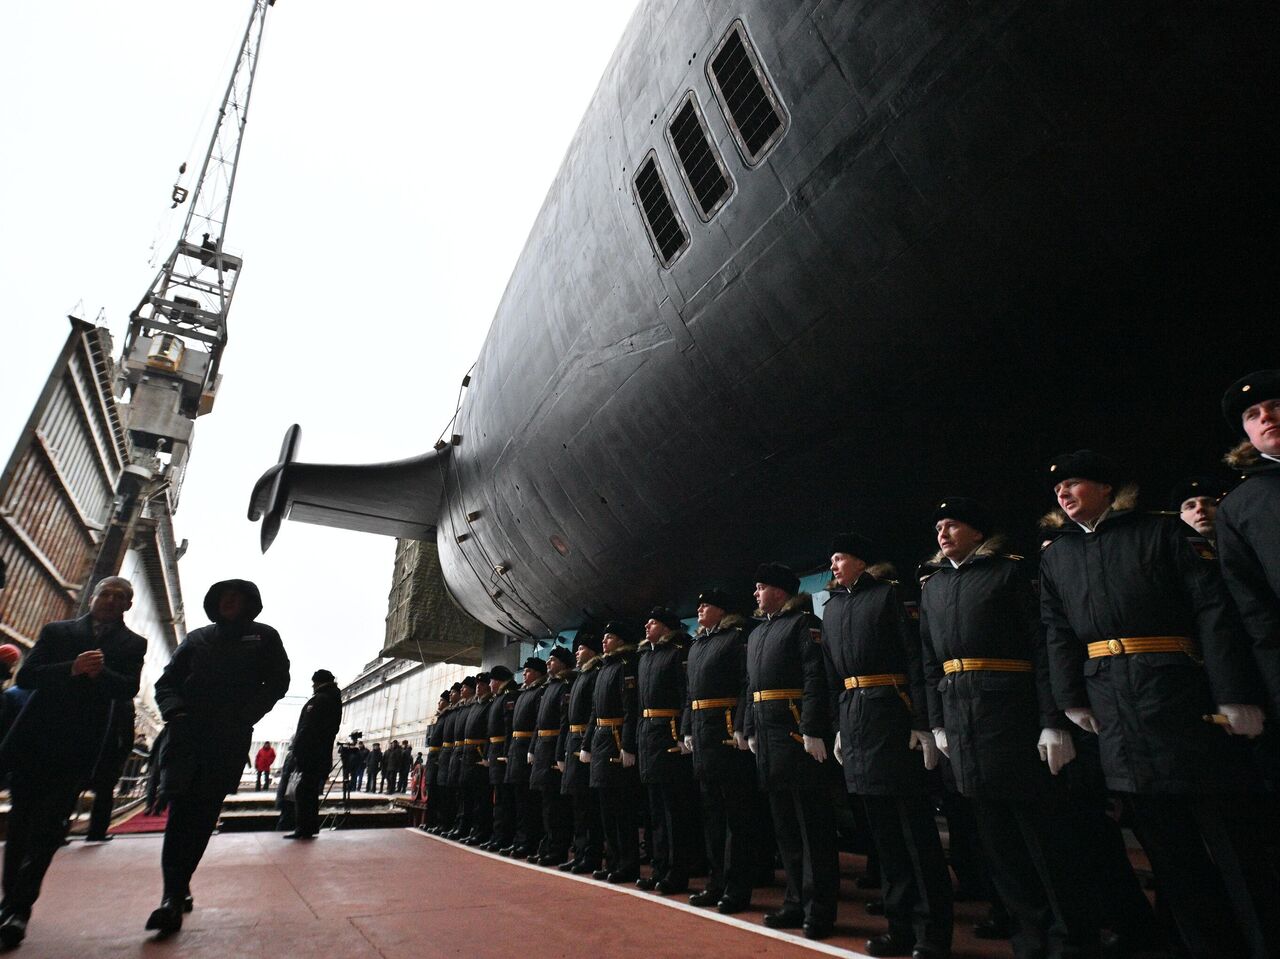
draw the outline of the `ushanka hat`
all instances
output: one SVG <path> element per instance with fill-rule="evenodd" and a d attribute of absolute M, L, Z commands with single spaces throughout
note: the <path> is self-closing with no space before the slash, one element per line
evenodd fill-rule
<path fill-rule="evenodd" d="M 1243 434 L 1242 415 L 1249 407 L 1261 402 L 1280 398 L 1280 369 L 1256 371 L 1241 378 L 1231 385 L 1224 394 L 1221 403 L 1222 412 L 1227 422 L 1235 430 Z"/>
<path fill-rule="evenodd" d="M 573 647 L 575 651 L 579 648 L 584 646 L 592 650 L 597 653 L 601 652 L 602 646 L 600 634 L 593 630 L 589 629 L 582 629 L 577 632 L 573 643 Z"/>
<path fill-rule="evenodd" d="M 473 675 L 464 677 L 461 681 L 461 685 L 464 687 L 468 687 L 474 690 L 477 685 L 477 677 Z"/>
<path fill-rule="evenodd" d="M 841 553 L 852 556 L 869 563 L 873 560 L 874 549 L 871 540 L 867 537 L 855 532 L 847 532 L 835 536 L 831 544 L 830 553 L 834 554 Z"/>
<path fill-rule="evenodd" d="M 966 524 L 985 536 L 989 533 L 992 523 L 989 511 L 977 500 L 967 497 L 949 497 L 939 502 L 935 508 L 932 521 L 935 525 L 944 518 Z"/>
<path fill-rule="evenodd" d="M 503 665 L 496 665 L 490 669 L 490 678 L 502 681 L 509 681 L 513 679 L 514 675 L 510 669 Z"/>
<path fill-rule="evenodd" d="M 1061 482 L 1071 479 L 1084 479 L 1115 487 L 1118 470 L 1115 463 L 1109 457 L 1091 450 L 1084 449 L 1059 455 L 1051 461 L 1046 474 L 1046 479 L 1051 489 Z"/>
<path fill-rule="evenodd" d="M 648 619 L 656 621 L 664 625 L 673 630 L 681 629 L 682 623 L 680 619 L 674 612 L 667 608 L 659 606 L 651 609 L 648 615 Z"/>
<path fill-rule="evenodd" d="M 629 626 L 625 622 L 618 620 L 607 622 L 601 634 L 606 635 L 613 634 L 624 640 L 628 640 L 631 634 Z"/>
<path fill-rule="evenodd" d="M 544 660 L 534 656 L 530 656 L 523 664 L 523 669 L 531 669 L 545 674 L 547 670 L 546 664 Z"/>
<path fill-rule="evenodd" d="M 549 653 L 548 658 L 554 658 L 559 660 L 567 666 L 572 666 L 574 663 L 574 657 L 573 653 L 568 647 L 557 645 L 552 648 Z"/>
<path fill-rule="evenodd" d="M 700 593 L 698 599 L 699 605 L 705 604 L 719 608 L 728 612 L 735 608 L 734 600 L 727 591 L 717 588 L 711 588 Z"/>
<path fill-rule="evenodd" d="M 1226 492 L 1226 484 L 1214 477 L 1202 476 L 1192 476 L 1180 480 L 1171 490 L 1169 496 L 1170 509 L 1178 511 L 1186 500 L 1199 497 L 1208 497 L 1216 501 Z"/>
<path fill-rule="evenodd" d="M 756 583 L 779 588 L 792 595 L 799 591 L 800 579 L 789 567 L 779 563 L 766 563 L 759 566 L 756 570 L 754 579 Z"/>

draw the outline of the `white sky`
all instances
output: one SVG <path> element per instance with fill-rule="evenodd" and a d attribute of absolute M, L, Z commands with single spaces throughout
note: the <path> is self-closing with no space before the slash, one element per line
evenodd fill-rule
<path fill-rule="evenodd" d="M 308 695 L 310 672 L 324 665 L 346 682 L 381 649 L 394 540 L 288 522 L 265 558 L 245 513 L 253 481 L 276 460 L 285 427 L 301 422 L 304 462 L 370 462 L 411 456 L 428 449 L 452 413 L 460 379 L 474 360 L 537 211 L 633 8 L 635 0 L 495 0 L 486 4 L 387 0 L 280 0 L 270 12 L 225 244 L 246 261 L 230 316 L 223 385 L 213 414 L 199 419 L 176 531 L 191 544 L 181 569 L 190 629 L 205 624 L 201 600 L 209 582 L 233 576 L 257 581 L 265 598 L 262 619 L 280 630 L 293 662 L 292 695 Z M 68 331 L 69 311 L 93 321 L 101 309 L 119 348 L 128 317 L 153 280 L 150 246 L 167 255 L 185 208 L 170 212 L 168 195 L 181 161 L 197 170 L 250 8 L 249 0 L 45 0 L 4 6 L 0 23 L 0 273 L 0 456 L 7 457 Z M 280 706 L 257 728 L 257 738 L 290 736 L 298 707 Z"/>

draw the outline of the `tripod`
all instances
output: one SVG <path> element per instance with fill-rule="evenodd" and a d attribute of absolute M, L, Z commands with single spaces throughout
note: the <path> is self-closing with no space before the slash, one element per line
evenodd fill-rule
<path fill-rule="evenodd" d="M 344 758 L 339 748 L 339 755 L 326 777 L 327 783 L 321 802 L 322 807 L 328 802 L 335 780 L 340 778 L 342 785 L 342 810 L 328 813 L 322 818 L 321 828 L 335 830 L 342 827 L 351 812 L 350 797 L 350 777 L 346 774 Z M 338 776 L 333 775 L 337 769 Z"/>

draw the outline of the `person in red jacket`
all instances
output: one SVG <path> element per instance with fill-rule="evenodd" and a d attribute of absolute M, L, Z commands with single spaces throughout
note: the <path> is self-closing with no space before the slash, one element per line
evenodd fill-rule
<path fill-rule="evenodd" d="M 254 762 L 254 766 L 256 773 L 256 790 L 269 790 L 271 786 L 271 769 L 276 758 L 276 752 L 269 741 L 266 741 L 256 754 Z"/>

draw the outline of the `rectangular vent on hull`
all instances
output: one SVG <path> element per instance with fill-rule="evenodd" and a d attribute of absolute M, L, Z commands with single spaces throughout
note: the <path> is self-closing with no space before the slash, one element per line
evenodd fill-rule
<path fill-rule="evenodd" d="M 732 184 L 713 142 L 691 90 L 667 127 L 667 136 L 687 189 L 704 221 L 710 220 L 732 194 Z"/>
<path fill-rule="evenodd" d="M 708 62 L 707 72 L 713 88 L 747 166 L 758 165 L 767 153 L 781 138 L 785 130 L 785 114 L 761 67 L 741 21 L 735 21 Z"/>
<path fill-rule="evenodd" d="M 660 261 L 664 267 L 669 267 L 689 243 L 689 236 L 676 210 L 664 179 L 658 166 L 656 154 L 651 150 L 635 175 L 633 186 L 649 236 Z"/>

